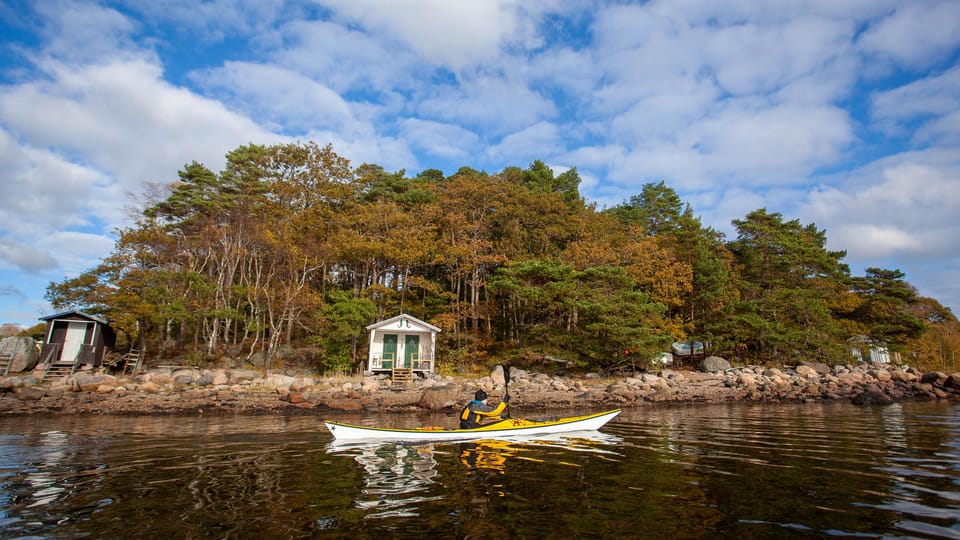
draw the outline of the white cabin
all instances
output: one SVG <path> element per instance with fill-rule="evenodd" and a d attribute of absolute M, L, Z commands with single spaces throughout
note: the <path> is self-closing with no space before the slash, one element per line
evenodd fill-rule
<path fill-rule="evenodd" d="M 436 336 L 441 329 L 407 314 L 403 314 L 366 326 L 369 333 L 369 350 L 367 370 L 371 372 L 389 372 L 396 368 L 410 368 L 415 372 L 432 373 L 435 368 Z"/>

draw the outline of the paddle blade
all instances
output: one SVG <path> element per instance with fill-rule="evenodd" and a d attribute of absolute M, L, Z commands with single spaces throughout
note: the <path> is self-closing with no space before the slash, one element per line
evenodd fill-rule
<path fill-rule="evenodd" d="M 503 371 L 504 383 L 505 387 L 509 385 L 510 379 L 510 370 L 509 366 L 501 365 L 502 373 Z"/>

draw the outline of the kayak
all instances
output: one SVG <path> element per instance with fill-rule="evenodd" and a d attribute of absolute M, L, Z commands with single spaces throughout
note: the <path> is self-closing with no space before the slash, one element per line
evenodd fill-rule
<path fill-rule="evenodd" d="M 569 417 L 551 420 L 530 420 L 514 418 L 503 419 L 472 429 L 446 429 L 435 427 L 411 429 L 380 428 L 336 422 L 324 422 L 336 441 L 374 439 L 405 441 L 424 441 L 465 440 L 483 438 L 496 438 L 537 434 L 549 434 L 573 431 L 584 431 L 597 430 L 620 413 L 620 408 L 609 411 L 581 416 Z"/>

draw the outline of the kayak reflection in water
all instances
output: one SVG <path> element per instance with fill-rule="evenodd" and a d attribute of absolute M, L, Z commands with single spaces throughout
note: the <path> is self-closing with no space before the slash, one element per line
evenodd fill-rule
<path fill-rule="evenodd" d="M 486 440 L 472 443 L 464 443 L 460 445 L 460 462 L 469 470 L 487 469 L 504 475 L 507 458 L 516 456 L 516 449 L 509 441 L 491 440 Z"/>
<path fill-rule="evenodd" d="M 509 400 L 509 395 L 505 396 L 501 402 L 495 406 L 489 404 L 485 390 L 478 390 L 475 395 L 475 399 L 469 402 L 462 410 L 460 416 L 461 421 L 460 426 L 461 429 L 471 429 L 480 427 L 484 419 L 496 419 L 504 410 Z"/>

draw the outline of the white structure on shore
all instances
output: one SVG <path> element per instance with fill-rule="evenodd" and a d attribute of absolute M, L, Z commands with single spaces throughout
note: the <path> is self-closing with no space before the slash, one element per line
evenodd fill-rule
<path fill-rule="evenodd" d="M 415 372 L 432 373 L 435 368 L 436 336 L 441 329 L 405 313 L 373 324 L 366 327 L 369 333 L 369 350 L 367 370 L 371 372 L 390 372 L 395 369 L 411 369 Z"/>

